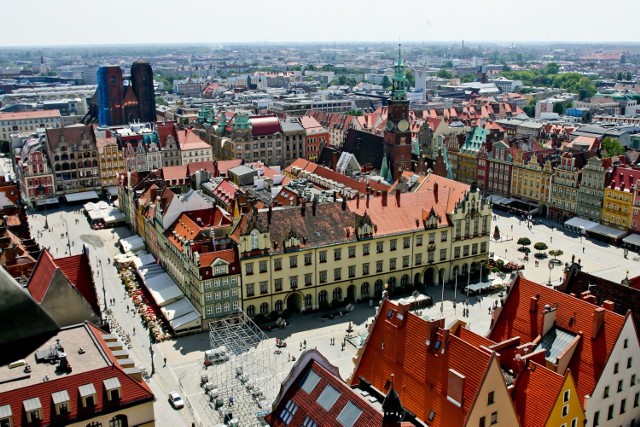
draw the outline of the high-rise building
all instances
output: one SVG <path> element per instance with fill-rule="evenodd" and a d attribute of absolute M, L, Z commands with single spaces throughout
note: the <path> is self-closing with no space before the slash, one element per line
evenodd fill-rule
<path fill-rule="evenodd" d="M 150 65 L 147 61 L 141 60 L 133 62 L 131 69 L 131 84 L 137 97 L 139 108 L 139 119 L 143 122 L 153 122 L 156 120 L 155 109 L 155 98 L 153 82 L 153 73 Z"/>
<path fill-rule="evenodd" d="M 100 66 L 97 72 L 98 87 L 97 91 L 98 97 L 98 121 L 101 126 L 108 126 L 124 124 L 124 114 L 123 110 L 124 96 L 123 77 L 121 68 L 118 66 Z"/>

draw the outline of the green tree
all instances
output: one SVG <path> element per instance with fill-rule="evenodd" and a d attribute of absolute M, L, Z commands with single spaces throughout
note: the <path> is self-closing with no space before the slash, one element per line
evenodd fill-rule
<path fill-rule="evenodd" d="M 405 72 L 405 76 L 408 82 L 409 87 L 415 87 L 415 78 L 414 74 L 412 70 L 406 70 Z"/>
<path fill-rule="evenodd" d="M 547 249 L 548 249 L 548 246 L 543 242 L 539 242 L 535 243 L 534 247 L 540 254 Z"/>
<path fill-rule="evenodd" d="M 472 74 L 466 74 L 461 77 L 461 82 L 464 83 L 470 83 L 475 81 L 476 79 L 476 77 Z"/>
<path fill-rule="evenodd" d="M 388 76 L 386 74 L 384 77 L 383 75 L 382 84 L 383 88 L 387 89 L 391 86 L 391 82 Z"/>
<path fill-rule="evenodd" d="M 546 64 L 544 71 L 545 74 L 558 74 L 559 70 L 559 66 L 557 63 L 553 62 Z"/>
<path fill-rule="evenodd" d="M 526 115 L 530 117 L 531 118 L 535 117 L 535 106 L 536 102 L 535 99 L 531 99 L 527 105 L 522 108 Z"/>
<path fill-rule="evenodd" d="M 167 101 L 162 97 L 160 96 L 156 96 L 155 101 L 156 105 L 164 105 L 164 106 L 168 105 Z"/>
<path fill-rule="evenodd" d="M 449 79 L 451 79 L 453 76 L 451 72 L 445 69 L 441 69 L 437 72 L 436 76 L 440 78 Z"/>
<path fill-rule="evenodd" d="M 311 71 L 316 71 L 316 67 L 312 64 L 310 64 L 306 66 L 306 70 Z"/>
<path fill-rule="evenodd" d="M 575 86 L 575 90 L 578 94 L 581 100 L 583 100 L 592 96 L 598 91 L 594 83 L 590 79 L 586 77 L 582 77 Z"/>
<path fill-rule="evenodd" d="M 605 137 L 602 142 L 602 149 L 606 150 L 608 156 L 616 156 L 621 155 L 625 153 L 625 149 L 622 145 L 618 139 L 610 137 Z"/>
<path fill-rule="evenodd" d="M 0 153 L 9 154 L 10 152 L 10 142 L 5 140 L 0 140 Z"/>
<path fill-rule="evenodd" d="M 449 61 L 444 62 L 441 68 L 453 68 L 453 62 L 451 60 L 447 60 Z"/>
<path fill-rule="evenodd" d="M 520 237 L 522 238 L 518 239 L 517 244 L 521 246 L 520 251 L 524 252 L 527 251 L 526 245 L 527 246 L 531 245 L 531 241 L 529 238 L 525 237 Z"/>
<path fill-rule="evenodd" d="M 553 108 L 553 112 L 559 114 L 559 115 L 563 115 L 565 112 L 565 107 L 564 103 L 560 102 L 556 102 L 558 103 L 554 103 Z"/>
<path fill-rule="evenodd" d="M 557 257 L 563 255 L 563 251 L 558 249 L 559 250 L 551 250 L 550 249 L 549 254 L 554 257 L 554 260 L 557 260 Z"/>
<path fill-rule="evenodd" d="M 626 80 L 630 80 L 632 79 L 632 75 L 630 71 L 627 71 L 625 75 Z"/>

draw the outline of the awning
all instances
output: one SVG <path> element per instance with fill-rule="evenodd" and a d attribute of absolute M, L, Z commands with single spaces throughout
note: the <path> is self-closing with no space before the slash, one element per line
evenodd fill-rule
<path fill-rule="evenodd" d="M 565 221 L 564 226 L 567 227 L 573 228 L 577 230 L 584 230 L 584 232 L 590 231 L 590 230 L 599 225 L 598 223 L 578 217 L 575 217 Z"/>
<path fill-rule="evenodd" d="M 78 202 L 88 200 L 98 200 L 99 196 L 96 191 L 91 190 L 91 191 L 80 192 L 76 193 L 68 194 L 64 196 L 68 203 Z"/>
<path fill-rule="evenodd" d="M 185 315 L 170 321 L 169 323 L 173 330 L 177 333 L 189 329 L 198 327 L 199 328 L 202 324 L 200 316 L 196 311 L 189 313 Z"/>
<path fill-rule="evenodd" d="M 37 199 L 35 203 L 36 205 L 37 206 L 52 205 L 60 203 L 58 199 L 54 197 L 55 198 Z"/>
<path fill-rule="evenodd" d="M 125 214 L 116 209 L 113 209 L 109 211 L 109 212 L 104 218 L 104 222 L 107 224 L 114 224 L 116 223 L 125 221 Z"/>
<path fill-rule="evenodd" d="M 491 286 L 491 282 L 480 282 L 478 283 L 469 285 L 464 288 L 467 290 L 472 291 L 476 291 L 490 288 Z"/>
<path fill-rule="evenodd" d="M 621 240 L 626 244 L 636 246 L 640 246 L 640 235 L 635 234 L 631 234 Z"/>
<path fill-rule="evenodd" d="M 177 319 L 195 310 L 194 308 L 188 300 L 183 298 L 176 301 L 161 308 L 161 310 L 167 320 L 171 321 L 172 320 Z"/>
<path fill-rule="evenodd" d="M 608 238 L 614 239 L 616 240 L 620 239 L 624 237 L 628 234 L 626 231 L 600 224 L 588 230 L 590 234 L 596 234 L 604 236 Z"/>
<path fill-rule="evenodd" d="M 106 188 L 105 189 L 106 193 L 112 196 L 113 197 L 117 197 L 118 195 L 118 187 L 116 186 L 111 186 Z"/>
<path fill-rule="evenodd" d="M 145 248 L 145 244 L 143 240 L 140 236 L 135 235 L 122 239 L 120 239 L 120 243 L 123 253 L 130 252 L 137 252 Z"/>

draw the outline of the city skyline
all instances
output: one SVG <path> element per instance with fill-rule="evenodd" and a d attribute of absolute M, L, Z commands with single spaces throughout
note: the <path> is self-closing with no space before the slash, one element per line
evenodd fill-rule
<path fill-rule="evenodd" d="M 445 3 L 408 1 L 397 4 L 382 0 L 371 0 L 364 6 L 358 3 L 327 0 L 320 7 L 286 0 L 266 4 L 255 0 L 244 0 L 229 10 L 198 0 L 188 0 L 174 11 L 168 2 L 129 2 L 114 0 L 100 16 L 87 14 L 86 3 L 79 0 L 66 0 L 62 2 L 36 0 L 28 3 L 12 2 L 3 6 L 6 16 L 30 16 L 28 21 L 17 19 L 6 20 L 0 40 L 0 47 L 86 45 L 228 43 L 379 42 L 383 41 L 408 43 L 465 41 L 469 43 L 496 42 L 614 42 L 622 43 L 640 40 L 640 31 L 634 25 L 633 14 L 617 14 L 615 25 L 600 25 L 596 31 L 592 22 L 597 4 L 593 1 L 553 2 L 549 0 L 539 0 L 528 14 L 524 5 L 498 0 L 488 0 L 479 7 L 477 2 L 462 0 L 453 8 Z M 612 4 L 614 10 L 632 10 L 637 5 L 630 0 L 620 0 Z M 104 29 L 96 32 L 97 21 L 102 23 Z M 202 16 L 204 10 L 205 18 L 199 22 L 191 18 Z M 167 20 L 176 15 L 175 23 Z"/>

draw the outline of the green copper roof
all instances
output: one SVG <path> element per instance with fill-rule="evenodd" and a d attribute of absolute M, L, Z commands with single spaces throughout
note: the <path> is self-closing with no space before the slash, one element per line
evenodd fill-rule
<path fill-rule="evenodd" d="M 395 66 L 395 72 L 391 82 L 393 83 L 392 98 L 394 100 L 406 100 L 406 93 L 408 82 L 405 76 L 404 72 L 405 68 L 403 64 L 401 53 L 401 45 L 398 45 L 398 60 Z"/>

